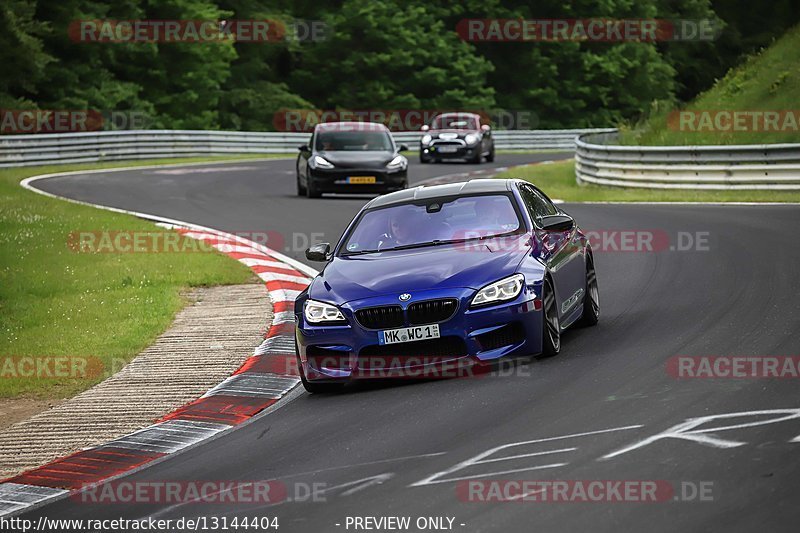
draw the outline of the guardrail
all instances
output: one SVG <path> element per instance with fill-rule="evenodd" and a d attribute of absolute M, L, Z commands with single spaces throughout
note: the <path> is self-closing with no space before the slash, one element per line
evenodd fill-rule
<path fill-rule="evenodd" d="M 51 164 L 180 157 L 238 154 L 262 154 L 295 152 L 298 146 L 308 142 L 310 135 L 305 133 L 156 130 L 139 130 L 133 131 L 83 132 L 77 133 L 0 136 L 0 167 L 12 167 Z M 498 130 L 493 132 L 497 149 L 574 150 L 576 137 L 581 134 L 616 131 L 608 129 L 571 129 L 567 130 Z M 414 151 L 422 132 L 398 132 L 392 134 L 398 143 L 406 143 Z"/>
<path fill-rule="evenodd" d="M 743 189 L 800 190 L 800 144 L 731 145 L 727 146 L 627 146 L 612 144 L 617 138 L 614 133 L 588 133 L 580 136 L 576 142 L 575 172 L 578 181 L 610 186 L 664 189 L 729 190 Z"/>

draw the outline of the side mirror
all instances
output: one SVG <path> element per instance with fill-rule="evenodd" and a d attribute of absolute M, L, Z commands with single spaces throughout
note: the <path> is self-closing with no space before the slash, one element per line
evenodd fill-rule
<path fill-rule="evenodd" d="M 561 232 L 562 231 L 571 231 L 575 226 L 575 222 L 573 218 L 567 215 L 560 214 L 558 215 L 554 215 L 542 217 L 541 222 L 542 228 L 547 231 Z"/>
<path fill-rule="evenodd" d="M 420 129 L 422 132 L 426 132 L 430 130 L 430 127 L 426 124 L 427 125 L 422 125 Z"/>
<path fill-rule="evenodd" d="M 491 127 L 487 124 L 483 124 L 481 127 L 481 129 L 482 131 L 487 132 L 491 131 Z"/>
<path fill-rule="evenodd" d="M 306 144 L 304 144 L 300 146 L 299 145 L 298 150 L 301 152 L 309 152 L 310 150 L 309 146 Z"/>
<path fill-rule="evenodd" d="M 305 251 L 306 258 L 311 261 L 324 262 L 329 261 L 330 251 L 330 243 L 320 243 L 312 246 Z"/>
<path fill-rule="evenodd" d="M 409 149 L 409 147 L 405 144 L 400 144 L 398 150 L 399 152 L 408 151 Z"/>

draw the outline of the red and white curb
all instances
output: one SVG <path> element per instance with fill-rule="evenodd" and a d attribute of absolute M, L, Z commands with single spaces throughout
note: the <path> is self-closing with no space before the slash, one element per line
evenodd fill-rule
<path fill-rule="evenodd" d="M 211 246 L 248 266 L 264 281 L 273 305 L 273 320 L 264 340 L 234 374 L 196 400 L 173 411 L 151 426 L 101 445 L 83 450 L 5 480 L 0 485 L 0 516 L 19 513 L 31 507 L 80 491 L 86 486 L 121 476 L 236 427 L 272 406 L 299 384 L 299 380 L 294 348 L 294 300 L 316 274 L 314 269 L 255 242 L 217 230 L 161 217 L 100 206 L 93 206 L 155 220 L 160 226 L 175 230 L 189 237 L 208 242 Z M 55 174 L 29 178 L 22 183 L 23 187 L 48 196 L 55 196 L 31 187 L 30 182 L 64 174 Z"/>

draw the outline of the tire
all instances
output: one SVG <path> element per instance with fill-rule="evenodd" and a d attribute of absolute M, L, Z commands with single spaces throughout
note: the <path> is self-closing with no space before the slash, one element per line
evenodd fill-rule
<path fill-rule="evenodd" d="M 310 179 L 307 179 L 305 190 L 306 198 L 320 198 L 321 194 Z"/>
<path fill-rule="evenodd" d="M 302 187 L 299 175 L 298 173 L 297 178 L 297 195 L 300 196 L 305 196 L 306 194 L 306 188 Z"/>
<path fill-rule="evenodd" d="M 488 155 L 487 154 L 486 161 L 489 162 L 494 162 L 495 158 L 495 148 L 493 144 L 491 148 L 491 149 Z"/>
<path fill-rule="evenodd" d="M 469 162 L 473 164 L 480 164 L 482 161 L 482 157 L 480 151 L 478 151 L 473 157 L 469 159 Z"/>
<path fill-rule="evenodd" d="M 579 325 L 587 327 L 593 326 L 598 323 L 600 314 L 599 293 L 593 261 L 592 254 L 587 254 L 586 267 L 586 281 L 583 305 L 583 313 L 579 321 Z"/>
<path fill-rule="evenodd" d="M 424 154 L 420 153 L 419 158 L 420 163 L 423 164 L 427 164 L 431 162 L 431 160 L 423 155 Z"/>
<path fill-rule="evenodd" d="M 296 342 L 295 340 L 295 348 L 298 367 L 299 372 L 302 384 L 306 391 L 313 394 L 320 393 L 332 393 L 341 391 L 344 385 L 341 383 L 319 383 L 311 382 L 306 379 L 300 359 Z"/>
<path fill-rule="evenodd" d="M 560 323 L 555 295 L 552 284 L 549 278 L 545 278 L 542 298 L 543 302 L 542 347 L 542 352 L 536 358 L 546 358 L 555 356 L 560 352 L 561 344 L 561 334 Z"/>

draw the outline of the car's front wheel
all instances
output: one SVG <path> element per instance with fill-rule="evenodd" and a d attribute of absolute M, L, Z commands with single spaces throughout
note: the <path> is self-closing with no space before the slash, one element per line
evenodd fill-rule
<path fill-rule="evenodd" d="M 305 192 L 307 198 L 317 198 L 321 197 L 321 193 L 314 184 L 312 180 L 307 178 L 306 183 Z"/>
<path fill-rule="evenodd" d="M 599 293 L 595 270 L 591 253 L 586 258 L 586 273 L 585 292 L 583 306 L 583 313 L 580 320 L 581 325 L 586 326 L 593 326 L 597 324 L 599 320 L 600 309 L 599 302 Z"/>
<path fill-rule="evenodd" d="M 299 161 L 298 159 L 298 163 L 296 165 L 296 181 L 297 195 L 300 196 L 305 196 L 306 192 L 306 188 L 302 186 L 300 176 Z"/>
<path fill-rule="evenodd" d="M 295 344 L 296 355 L 298 370 L 302 384 L 305 390 L 310 393 L 331 393 L 341 391 L 344 385 L 340 383 L 317 383 L 307 380 L 303 370 L 296 343 Z"/>
<path fill-rule="evenodd" d="M 490 151 L 486 158 L 487 163 L 488 162 L 494 162 L 495 158 L 495 148 L 493 143 Z"/>
<path fill-rule="evenodd" d="M 556 356 L 560 351 L 560 342 L 561 334 L 560 323 L 555 293 L 551 282 L 549 278 L 545 278 L 543 288 L 542 298 L 543 302 L 543 326 L 542 353 L 537 357 L 542 358 Z"/>

